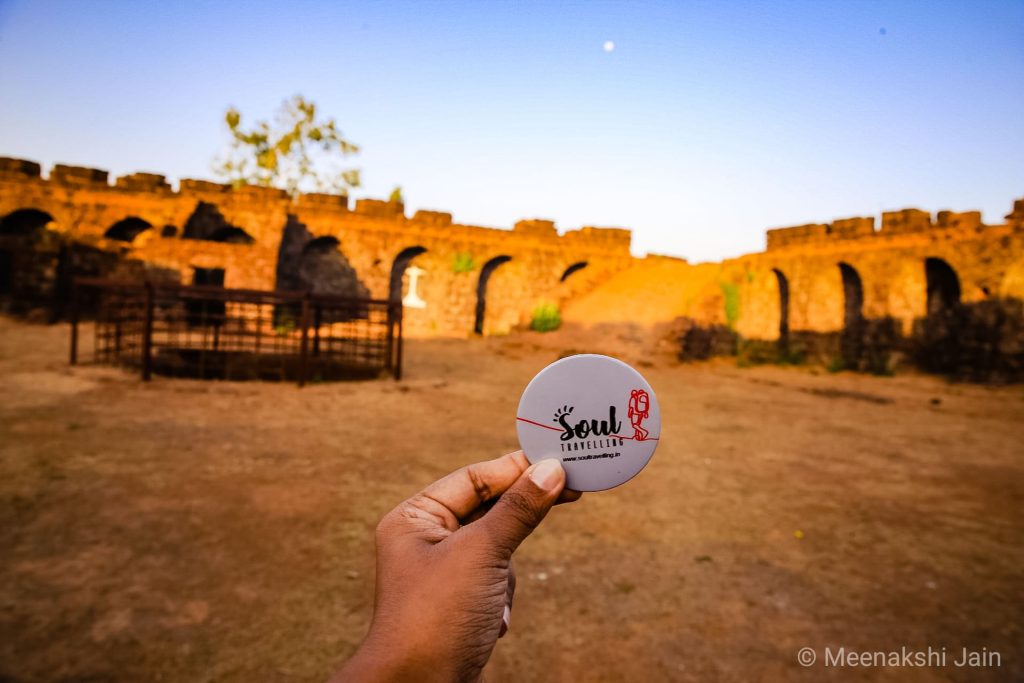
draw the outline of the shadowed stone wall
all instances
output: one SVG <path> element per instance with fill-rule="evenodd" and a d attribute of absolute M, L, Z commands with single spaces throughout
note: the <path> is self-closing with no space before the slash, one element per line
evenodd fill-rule
<path fill-rule="evenodd" d="M 543 302 L 556 303 L 630 265 L 630 231 L 587 227 L 559 235 L 551 221 L 525 220 L 506 230 L 456 224 L 449 213 L 419 210 L 407 217 L 403 205 L 376 200 L 359 200 L 351 210 L 345 196 L 308 194 L 293 198 L 278 190 L 251 186 L 235 187 L 184 178 L 175 192 L 161 175 L 141 173 L 120 177 L 112 185 L 106 171 L 57 165 L 45 180 L 37 163 L 15 159 L 0 159 L 0 219 L 30 210 L 50 218 L 27 232 L 40 232 L 149 265 L 190 284 L 197 269 L 223 269 L 225 287 L 261 289 L 306 287 L 336 289 L 381 299 L 389 298 L 391 280 L 402 281 L 402 295 L 408 294 L 408 266 L 422 269 L 416 292 L 426 307 L 405 309 L 406 331 L 413 334 L 467 335 L 477 327 L 478 292 L 487 300 L 480 327 L 485 334 L 501 333 L 528 323 L 534 309 Z M 22 267 L 31 257 L 15 244 L 1 253 L 0 266 L 13 273 L 9 279 L 23 280 L 26 269 L 36 272 L 40 281 L 54 280 L 53 265 Z M 488 272 L 484 289 L 479 286 L 484 266 L 498 257 L 509 257 Z M 333 282 L 315 285 L 306 280 L 318 273 L 329 273 Z M 293 239 L 280 248 L 287 226 Z M 586 262 L 563 281 L 567 269 Z M 338 284 L 347 277 L 352 283 L 347 289 Z"/>
<path fill-rule="evenodd" d="M 1024 371 L 1024 339 L 1021 302 L 1024 297 L 1024 199 L 1018 200 L 1003 224 L 985 225 L 978 211 L 931 213 L 914 208 L 883 213 L 878 228 L 873 217 L 844 218 L 825 223 L 767 230 L 767 250 L 717 263 L 695 264 L 669 257 L 632 258 L 628 230 L 586 227 L 559 235 L 551 221 L 522 220 L 511 231 L 457 224 L 449 213 L 421 210 L 407 216 L 404 205 L 367 199 L 350 208 L 344 195 L 307 194 L 292 198 L 279 190 L 184 179 L 176 192 L 160 175 L 136 173 L 111 181 L 105 171 L 56 165 L 45 180 L 37 163 L 0 158 L 0 298 L 11 308 L 51 304 L 56 311 L 70 273 L 128 273 L 135 277 L 166 277 L 192 283 L 197 272 L 222 269 L 226 288 L 301 289 L 384 298 L 401 295 L 412 303 L 405 310 L 406 330 L 415 335 L 499 334 L 527 324 L 540 303 L 558 303 L 570 323 L 674 324 L 684 339 L 683 357 L 736 353 L 758 360 L 814 359 L 832 366 L 884 372 L 907 360 L 929 369 L 963 375 L 1021 377 Z M 410 296 L 409 270 L 416 266 L 416 296 Z"/>
<path fill-rule="evenodd" d="M 904 363 L 967 378 L 1024 379 L 1024 320 L 1020 309 L 1024 293 L 1024 201 L 1020 199 L 1002 224 L 983 225 L 979 212 L 941 211 L 935 216 L 916 208 L 884 213 L 879 230 L 871 216 L 767 231 L 767 250 L 716 263 L 692 264 L 663 257 L 636 259 L 632 266 L 567 304 L 564 318 L 569 322 L 594 323 L 606 310 L 619 321 L 671 328 L 680 341 L 683 359 L 735 353 L 750 362 L 812 360 L 832 367 L 887 372 Z"/>

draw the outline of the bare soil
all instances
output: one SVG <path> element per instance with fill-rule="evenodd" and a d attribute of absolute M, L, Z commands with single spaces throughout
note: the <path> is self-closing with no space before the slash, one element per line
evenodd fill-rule
<path fill-rule="evenodd" d="M 495 650 L 490 678 L 516 681 L 1023 680 L 1024 669 L 1024 390 L 957 385 L 924 375 L 883 378 L 779 367 L 738 368 L 727 362 L 679 366 L 664 347 L 644 345 L 642 331 L 614 328 L 482 339 L 409 341 L 406 379 L 311 385 L 156 380 L 146 385 L 124 370 L 66 366 L 67 327 L 28 325 L 0 318 L 0 681 L 320 681 L 356 648 L 371 614 L 374 525 L 384 512 L 423 485 L 460 465 L 516 449 L 514 410 L 523 387 L 541 367 L 570 351 L 611 351 L 640 366 L 660 397 L 664 419 L 661 445 L 648 469 L 627 485 L 557 509 L 516 556 L 519 584 L 511 631 Z M 946 668 L 835 668 L 822 665 L 824 649 L 897 650 L 947 647 L 950 663 Z M 1000 668 L 959 669 L 951 664 L 963 647 L 1000 652 Z M 795 657 L 804 646 L 816 648 L 819 663 L 805 670 Z"/>

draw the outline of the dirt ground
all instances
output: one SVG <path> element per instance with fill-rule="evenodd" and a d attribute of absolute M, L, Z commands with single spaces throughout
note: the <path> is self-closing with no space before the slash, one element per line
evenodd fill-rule
<path fill-rule="evenodd" d="M 556 509 L 516 556 L 519 585 L 510 635 L 499 643 L 489 671 L 494 681 L 1023 680 L 1024 659 L 1024 389 L 956 385 L 922 375 L 882 378 L 778 367 L 738 368 L 727 362 L 680 366 L 663 349 L 641 360 L 632 334 L 610 329 L 485 339 L 408 342 L 406 379 L 308 386 L 157 379 L 148 385 L 122 370 L 66 366 L 67 329 L 0 320 L 0 681 L 321 681 L 356 648 L 370 616 L 373 575 L 372 528 L 387 508 L 456 466 L 516 449 L 514 413 L 521 390 L 538 370 L 567 351 L 612 351 L 638 364 L 660 397 L 664 419 L 662 442 L 649 467 L 628 485 Z M 909 668 L 824 667 L 825 652 L 947 648 L 948 667 Z M 967 669 L 953 666 L 963 647 L 1001 653 L 999 668 Z M 807 669 L 796 662 L 799 648 L 814 647 L 819 661 Z"/>

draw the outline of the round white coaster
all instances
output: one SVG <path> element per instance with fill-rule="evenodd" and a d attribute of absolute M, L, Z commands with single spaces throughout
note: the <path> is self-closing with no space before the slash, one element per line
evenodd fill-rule
<path fill-rule="evenodd" d="M 567 476 L 566 488 L 579 491 L 597 491 L 615 487 L 631 479 L 646 466 L 659 442 L 661 421 L 659 404 L 651 386 L 636 370 L 618 359 L 596 354 L 580 354 L 561 359 L 543 369 L 527 386 L 520 400 L 517 415 L 517 431 L 521 447 L 531 464 L 550 457 L 561 460 Z"/>

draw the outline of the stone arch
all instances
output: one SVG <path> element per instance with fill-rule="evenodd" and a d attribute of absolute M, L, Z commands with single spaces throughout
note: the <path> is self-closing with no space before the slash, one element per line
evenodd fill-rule
<path fill-rule="evenodd" d="M 14 255 L 10 250 L 0 247 L 0 296 L 4 296 L 10 294 L 14 287 L 14 268 L 15 270 Z"/>
<path fill-rule="evenodd" d="M 846 361 L 855 361 L 859 359 L 864 330 L 863 301 L 863 283 L 857 270 L 848 263 L 840 262 L 838 266 L 841 275 L 843 294 L 843 329 L 840 342 L 841 354 Z"/>
<path fill-rule="evenodd" d="M 479 278 L 477 288 L 477 296 L 474 329 L 475 334 L 483 334 L 485 316 L 486 312 L 486 297 L 488 281 L 493 273 L 498 267 L 511 260 L 511 256 L 505 255 L 499 255 L 487 261 L 482 267 Z"/>
<path fill-rule="evenodd" d="M 402 297 L 402 286 L 403 276 L 407 268 L 415 257 L 428 251 L 425 247 L 417 245 L 403 249 L 394 259 L 391 269 L 389 283 L 389 293 L 388 297 L 390 301 L 400 301 Z"/>
<path fill-rule="evenodd" d="M 42 229 L 55 219 L 49 213 L 36 209 L 19 209 L 8 214 L 0 220 L 0 235 L 27 235 Z"/>
<path fill-rule="evenodd" d="M 150 223 L 140 218 L 132 216 L 121 220 L 115 223 L 104 232 L 104 237 L 120 241 L 128 242 L 132 242 L 142 233 L 153 228 Z"/>
<path fill-rule="evenodd" d="M 968 320 L 964 317 L 960 306 L 961 288 L 960 281 L 955 271 L 944 259 L 929 256 L 924 263 L 925 287 L 925 316 L 920 325 L 915 326 L 919 336 L 920 363 L 925 369 L 938 372 L 953 372 L 961 361 L 963 336 L 968 332 Z"/>
<path fill-rule="evenodd" d="M 959 279 L 955 271 L 945 260 L 935 257 L 925 258 L 926 298 L 926 310 L 928 315 L 940 314 L 952 310 L 960 303 L 961 287 Z"/>
<path fill-rule="evenodd" d="M 256 240 L 240 227 L 229 223 L 217 207 L 210 203 L 200 201 L 184 225 L 182 237 L 188 239 L 194 239 L 237 244 L 251 244 Z"/>
<path fill-rule="evenodd" d="M 788 344 L 789 332 L 789 313 L 790 295 L 789 282 L 787 276 L 778 268 L 772 269 L 777 281 L 779 298 L 779 315 L 778 338 L 780 346 L 784 347 Z"/>
<path fill-rule="evenodd" d="M 35 279 L 25 273 L 32 272 L 46 272 L 51 265 L 60 268 L 59 254 L 46 250 L 40 253 L 32 243 L 45 232 L 47 227 L 54 219 L 49 213 L 33 208 L 22 208 L 14 211 L 0 218 L 0 296 L 7 297 L 15 293 L 16 289 L 24 289 L 25 281 Z M 19 296 L 25 297 L 23 291 Z"/>
<path fill-rule="evenodd" d="M 580 261 L 568 266 L 560 277 L 560 282 L 565 282 L 571 275 L 588 266 L 588 261 Z"/>

